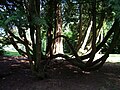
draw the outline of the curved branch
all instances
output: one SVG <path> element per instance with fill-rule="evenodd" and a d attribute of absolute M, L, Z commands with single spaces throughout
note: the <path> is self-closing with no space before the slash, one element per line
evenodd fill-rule
<path fill-rule="evenodd" d="M 18 48 L 18 46 L 12 37 L 11 39 L 10 37 L 11 42 L 14 47 L 19 53 L 19 54 L 23 55 L 23 56 L 27 54 L 27 53 L 22 50 Z"/>
<path fill-rule="evenodd" d="M 118 41 L 116 41 L 119 36 L 120 32 L 119 28 L 120 30 L 120 28 L 118 20 L 115 21 L 117 22 L 116 25 L 114 32 L 113 38 L 110 46 L 106 52 L 105 55 L 98 59 L 94 61 L 91 65 L 92 66 L 87 67 L 86 69 L 87 71 L 96 70 L 103 66 L 103 65 L 109 56 L 110 52 L 111 53 L 117 42 Z"/>
<path fill-rule="evenodd" d="M 54 38 L 53 41 L 56 39 L 60 37 L 63 37 L 66 41 L 69 47 L 69 46 L 74 56 L 75 56 L 75 58 L 71 58 L 71 59 L 69 59 L 67 58 L 67 60 L 71 61 L 72 63 L 74 63 L 74 64 L 76 63 L 77 64 L 79 63 L 79 66 L 81 67 L 81 66 L 86 66 L 84 65 L 86 63 L 82 62 L 81 58 L 78 55 L 71 43 L 69 42 L 68 38 L 65 36 L 64 35 L 60 35 Z M 74 60 L 74 61 L 73 60 Z M 77 62 L 77 63 L 76 62 Z"/>
<path fill-rule="evenodd" d="M 103 48 L 103 46 L 107 41 L 112 34 L 116 29 L 116 28 L 118 25 L 118 21 L 116 19 L 113 25 L 109 31 L 108 30 L 107 34 L 103 40 L 96 48 L 96 52 L 98 52 L 99 51 L 102 46 Z M 89 54 L 79 57 L 83 60 L 89 58 L 91 56 L 91 52 Z"/>
<path fill-rule="evenodd" d="M 87 71 L 91 71 L 96 70 L 102 67 L 106 60 L 109 56 L 109 54 L 113 49 L 116 43 L 116 40 L 119 36 L 120 31 L 119 30 L 120 28 L 118 20 L 115 20 L 115 21 L 112 27 L 108 32 L 106 36 L 103 41 L 103 42 L 100 43 L 97 47 L 96 53 L 97 52 L 99 48 L 100 49 L 105 43 L 108 39 L 112 33 L 114 33 L 113 38 L 111 44 L 111 46 L 110 46 L 105 54 L 105 55 L 98 59 L 94 61 L 89 65 L 86 65 L 82 60 L 81 62 L 81 57 L 78 56 L 78 55 L 71 44 L 70 43 L 67 37 L 63 35 L 60 35 L 54 38 L 53 40 L 54 40 L 59 37 L 63 37 L 66 41 L 72 51 L 73 55 L 74 53 L 75 58 L 70 58 L 69 56 L 62 54 L 58 54 L 51 57 L 53 58 L 60 57 L 64 58 L 69 62 L 74 65 L 78 67 L 82 70 Z M 90 55 L 91 55 L 91 53 L 87 54 Z M 83 57 L 82 58 L 83 60 Z"/>

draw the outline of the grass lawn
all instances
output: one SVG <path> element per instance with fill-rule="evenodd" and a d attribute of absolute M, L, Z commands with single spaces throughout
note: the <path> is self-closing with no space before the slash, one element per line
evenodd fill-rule
<path fill-rule="evenodd" d="M 22 56 L 17 52 L 15 52 L 5 51 L 5 56 Z"/>

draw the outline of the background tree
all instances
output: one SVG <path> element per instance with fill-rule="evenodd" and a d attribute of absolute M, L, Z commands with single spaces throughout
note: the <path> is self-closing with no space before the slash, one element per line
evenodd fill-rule
<path fill-rule="evenodd" d="M 61 5 L 61 0 L 57 0 L 59 1 L 55 0 L 55 29 L 54 36 L 57 37 L 57 36 L 62 35 L 62 13 L 61 8 L 62 10 Z M 62 53 L 63 53 L 63 41 L 61 37 L 60 37 L 56 39 L 54 45 L 54 52 L 55 54 Z"/>
<path fill-rule="evenodd" d="M 48 0 L 47 4 L 46 2 L 46 7 L 48 7 L 46 11 L 47 13 L 46 12 L 47 20 L 48 29 L 47 34 L 47 41 L 46 54 L 47 54 L 51 56 L 51 55 L 59 53 L 63 53 L 63 43 L 61 42 L 63 42 L 61 37 L 60 37 L 54 41 L 54 42 L 53 44 L 52 39 L 56 37 L 57 36 L 62 34 L 62 18 L 61 14 L 62 16 L 61 11 L 61 0 L 57 1 L 58 0 Z"/>

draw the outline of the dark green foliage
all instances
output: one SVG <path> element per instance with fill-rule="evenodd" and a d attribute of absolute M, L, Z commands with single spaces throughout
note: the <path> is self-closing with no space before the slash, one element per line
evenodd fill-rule
<path fill-rule="evenodd" d="M 1 47 L 0 48 L 0 56 L 3 56 L 5 53 L 4 49 Z"/>
<path fill-rule="evenodd" d="M 116 45 L 113 49 L 111 53 L 112 54 L 120 54 L 120 37 L 119 37 Z M 109 40 L 108 41 L 103 47 L 101 51 L 103 53 L 105 53 L 108 48 L 110 47 L 111 43 L 111 39 Z"/>

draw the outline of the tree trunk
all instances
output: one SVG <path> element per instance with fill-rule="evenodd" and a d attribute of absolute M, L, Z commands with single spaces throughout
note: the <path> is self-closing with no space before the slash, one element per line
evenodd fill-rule
<path fill-rule="evenodd" d="M 87 31 L 85 38 L 81 47 L 81 49 L 83 52 L 81 53 L 86 53 L 84 51 L 85 47 L 87 44 L 87 42 L 89 38 L 92 27 L 93 23 L 93 20 L 92 22 L 91 20 L 90 25 Z"/>
<path fill-rule="evenodd" d="M 56 28 L 55 33 L 55 37 L 56 37 L 62 34 L 62 21 L 61 10 L 61 6 L 56 0 L 56 23 L 55 30 Z M 60 37 L 56 39 L 54 44 L 54 48 L 53 52 L 54 54 L 63 53 L 63 39 Z"/>
<path fill-rule="evenodd" d="M 83 38 L 82 33 L 82 4 L 79 4 L 79 10 L 80 12 L 79 19 L 78 32 L 79 33 L 77 46 L 77 53 L 80 48 L 82 44 L 81 42 L 82 40 L 82 36 Z"/>
<path fill-rule="evenodd" d="M 87 63 L 88 66 L 91 64 L 95 56 L 96 52 L 96 0 L 93 0 L 92 7 L 92 16 L 93 14 L 92 21 L 93 21 L 92 30 L 93 35 L 92 36 L 92 52 L 90 58 Z"/>
<path fill-rule="evenodd" d="M 41 52 L 42 54 L 41 49 L 41 33 L 40 24 L 38 23 L 36 24 L 34 20 L 36 19 L 36 16 L 39 20 L 40 18 L 40 0 L 30 0 L 29 3 L 29 7 L 30 21 L 31 19 L 30 24 L 31 38 L 33 45 L 32 43 L 33 47 L 33 51 L 32 60 L 34 61 L 34 65 L 33 72 L 36 76 L 37 77 L 42 78 L 40 79 L 44 78 L 44 66 L 41 59 Z M 32 21 L 32 25 L 31 23 Z"/>
<path fill-rule="evenodd" d="M 52 45 L 53 31 L 53 21 L 54 23 L 53 19 L 54 15 L 53 16 L 54 12 L 54 0 L 49 0 L 48 3 L 48 7 L 46 13 L 47 11 L 47 13 L 46 17 L 48 17 L 47 20 L 48 29 L 47 34 L 46 48 L 46 56 L 48 56 L 48 57 L 52 55 L 53 54 L 52 51 Z"/>

